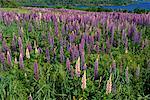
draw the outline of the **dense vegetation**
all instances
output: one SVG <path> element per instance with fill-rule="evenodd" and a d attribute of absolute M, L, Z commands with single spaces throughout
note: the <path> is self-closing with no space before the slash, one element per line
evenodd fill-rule
<path fill-rule="evenodd" d="M 125 5 L 133 2 L 131 1 L 133 0 L 0 0 L 0 2 L 1 6 L 5 6 L 3 7 L 7 6 L 4 4 L 9 3 L 10 6 L 11 4 L 14 5 L 14 3 L 17 3 L 18 6 L 18 4 L 27 6 L 38 5 L 66 5 L 64 6 L 69 5 L 69 6 L 73 5 L 71 6 L 76 5 L 83 5 L 94 6 L 109 5 Z"/>
<path fill-rule="evenodd" d="M 0 11 L 0 100 L 51 100 L 55 99 L 60 100 L 108 100 L 112 99 L 117 100 L 141 100 L 150 98 L 150 27 L 149 29 L 150 21 L 150 14 L 135 14 L 115 12 L 87 12 L 75 10 L 45 8 L 25 8 L 31 12 L 27 13 L 10 12 Z"/>

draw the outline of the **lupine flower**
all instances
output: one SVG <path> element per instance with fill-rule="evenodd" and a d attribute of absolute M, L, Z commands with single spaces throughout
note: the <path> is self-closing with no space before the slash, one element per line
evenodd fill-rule
<path fill-rule="evenodd" d="M 7 52 L 7 62 L 10 66 L 12 64 L 10 52 L 8 50 Z"/>
<path fill-rule="evenodd" d="M 95 62 L 94 71 L 94 80 L 97 80 L 98 78 L 98 67 L 99 63 L 98 62 L 99 56 L 98 56 Z"/>
<path fill-rule="evenodd" d="M 31 97 L 31 92 L 29 96 L 28 95 L 28 100 L 33 100 L 32 95 Z"/>
<path fill-rule="evenodd" d="M 19 48 L 22 48 L 23 46 L 21 36 L 20 38 L 19 36 L 18 41 Z"/>
<path fill-rule="evenodd" d="M 18 43 L 20 52 L 22 55 L 23 57 L 24 55 L 23 50 L 23 46 L 21 37 L 18 38 Z"/>
<path fill-rule="evenodd" d="M 0 41 L 2 41 L 3 37 L 2 33 L 0 33 Z"/>
<path fill-rule="evenodd" d="M 41 54 L 43 52 L 42 48 L 39 47 L 38 49 L 38 53 Z"/>
<path fill-rule="evenodd" d="M 20 53 L 19 60 L 19 65 L 21 69 L 24 69 L 23 57 L 22 53 Z"/>
<path fill-rule="evenodd" d="M 112 25 L 111 34 L 111 46 L 113 44 L 114 38 L 114 27 Z"/>
<path fill-rule="evenodd" d="M 87 65 L 85 63 L 82 68 L 82 70 L 86 70 L 87 69 Z"/>
<path fill-rule="evenodd" d="M 17 64 L 18 64 L 17 57 L 15 55 L 15 59 L 14 63 Z"/>
<path fill-rule="evenodd" d="M 11 41 L 11 46 L 13 51 L 16 51 L 16 43 L 14 39 Z"/>
<path fill-rule="evenodd" d="M 38 51 L 36 41 L 34 41 L 34 42 L 35 54 L 38 54 Z"/>
<path fill-rule="evenodd" d="M 108 81 L 107 80 L 106 90 L 106 94 L 107 94 L 111 93 L 112 89 L 112 80 L 111 79 L 112 75 L 111 73 Z"/>
<path fill-rule="evenodd" d="M 81 87 L 83 91 L 86 87 L 86 70 L 84 70 L 84 73 L 82 79 L 82 86 Z"/>
<path fill-rule="evenodd" d="M 79 78 L 80 76 L 80 57 L 78 57 L 78 61 L 77 59 L 75 67 L 76 69 L 76 74 Z"/>
<path fill-rule="evenodd" d="M 30 53 L 28 47 L 26 49 L 26 58 L 30 59 Z"/>
<path fill-rule="evenodd" d="M 0 53 L 0 60 L 3 65 L 5 64 L 5 54 L 1 52 Z"/>
<path fill-rule="evenodd" d="M 97 29 L 97 35 L 96 33 L 97 41 L 101 42 L 100 41 L 100 29 Z"/>
<path fill-rule="evenodd" d="M 133 41 L 134 39 L 134 43 L 139 43 L 140 41 L 140 33 L 136 32 L 135 31 L 134 35 L 133 39 L 134 37 Z"/>
<path fill-rule="evenodd" d="M 66 63 L 66 67 L 69 73 L 71 70 L 70 66 L 70 62 L 69 58 L 67 58 Z"/>
<path fill-rule="evenodd" d="M 117 61 L 113 60 L 112 65 L 113 71 L 116 72 L 116 62 Z"/>
<path fill-rule="evenodd" d="M 125 46 L 125 53 L 128 53 L 128 39 L 126 37 Z"/>
<path fill-rule="evenodd" d="M 29 44 L 28 42 L 27 47 L 30 53 L 32 50 L 32 46 L 30 42 Z"/>
<path fill-rule="evenodd" d="M 30 23 L 28 27 L 28 32 L 32 32 L 32 25 Z"/>
<path fill-rule="evenodd" d="M 108 38 L 106 41 L 106 52 L 108 53 L 110 49 L 110 45 L 111 47 L 110 42 Z"/>
<path fill-rule="evenodd" d="M 2 48 L 4 52 L 8 51 L 8 47 L 6 43 L 6 40 L 3 40 L 2 43 Z"/>
<path fill-rule="evenodd" d="M 74 69 L 71 69 L 71 76 L 73 79 L 74 75 Z"/>
<path fill-rule="evenodd" d="M 64 54 L 63 47 L 61 45 L 60 50 L 60 61 L 63 62 L 64 62 L 65 59 Z"/>
<path fill-rule="evenodd" d="M 46 56 L 47 62 L 50 62 L 50 57 L 49 50 L 50 49 L 46 48 Z"/>
<path fill-rule="evenodd" d="M 81 66 L 83 66 L 85 62 L 85 55 L 84 51 L 82 51 L 81 56 Z"/>
<path fill-rule="evenodd" d="M 39 75 L 38 64 L 36 60 L 34 63 L 34 78 L 37 80 L 39 80 Z"/>
<path fill-rule="evenodd" d="M 129 78 L 128 71 L 128 66 L 126 69 L 125 76 L 126 74 L 126 78 L 127 84 L 129 82 Z"/>
<path fill-rule="evenodd" d="M 138 64 L 138 67 L 136 69 L 136 77 L 139 78 L 140 74 L 140 68 Z"/>

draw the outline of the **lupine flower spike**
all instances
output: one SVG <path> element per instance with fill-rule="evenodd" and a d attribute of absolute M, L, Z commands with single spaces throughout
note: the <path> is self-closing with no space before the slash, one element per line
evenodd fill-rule
<path fill-rule="evenodd" d="M 28 47 L 26 49 L 26 58 L 30 59 L 30 53 Z"/>
<path fill-rule="evenodd" d="M 76 74 L 79 78 L 80 76 L 80 58 L 79 56 L 75 66 L 76 70 Z"/>
<path fill-rule="evenodd" d="M 29 96 L 28 95 L 28 100 L 33 100 L 32 95 L 31 97 L 31 92 Z"/>
<path fill-rule="evenodd" d="M 94 80 L 97 80 L 98 76 L 98 67 L 99 63 L 98 65 L 99 54 L 95 62 L 94 73 Z"/>
<path fill-rule="evenodd" d="M 110 74 L 110 77 L 108 81 L 107 80 L 106 90 L 106 94 L 107 94 L 111 93 L 112 89 L 112 79 L 111 81 L 112 74 Z"/>
<path fill-rule="evenodd" d="M 14 63 L 17 64 L 18 64 L 17 57 L 15 55 L 15 59 Z"/>
<path fill-rule="evenodd" d="M 81 85 L 82 90 L 86 89 L 86 70 L 84 70 L 84 73 L 82 79 L 82 87 Z"/>
<path fill-rule="evenodd" d="M 39 80 L 39 75 L 38 68 L 38 64 L 36 60 L 34 63 L 34 76 L 36 80 Z"/>
<path fill-rule="evenodd" d="M 20 53 L 19 62 L 20 68 L 23 69 L 24 68 L 23 57 L 22 53 Z"/>
<path fill-rule="evenodd" d="M 70 62 L 69 58 L 67 58 L 66 63 L 66 67 L 69 73 L 71 71 L 70 66 Z"/>
<path fill-rule="evenodd" d="M 12 62 L 11 61 L 11 56 L 9 50 L 7 52 L 7 62 L 10 66 Z"/>
<path fill-rule="evenodd" d="M 129 78 L 128 71 L 128 66 L 126 69 L 125 76 L 126 74 L 126 78 L 127 84 L 129 82 Z"/>

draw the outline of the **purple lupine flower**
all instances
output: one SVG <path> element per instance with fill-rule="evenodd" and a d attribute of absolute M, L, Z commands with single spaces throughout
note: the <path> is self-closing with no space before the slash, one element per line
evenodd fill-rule
<path fill-rule="evenodd" d="M 38 52 L 40 55 L 43 51 L 41 47 L 38 48 Z"/>
<path fill-rule="evenodd" d="M 126 35 L 125 30 L 123 30 L 122 35 L 122 40 L 123 44 L 125 44 L 127 37 L 126 39 Z"/>
<path fill-rule="evenodd" d="M 128 31 L 128 35 L 131 39 L 132 38 L 133 34 L 136 30 L 136 28 L 135 24 L 133 25 L 132 25 L 130 29 Z"/>
<path fill-rule="evenodd" d="M 110 49 L 111 45 L 110 44 L 109 37 L 106 41 L 106 52 L 108 53 Z"/>
<path fill-rule="evenodd" d="M 3 65 L 5 64 L 5 54 L 1 52 L 0 53 L 0 60 Z"/>
<path fill-rule="evenodd" d="M 134 43 L 139 43 L 140 41 L 140 33 L 139 32 L 135 32 L 134 34 L 134 38 L 133 36 Z"/>
<path fill-rule="evenodd" d="M 87 69 L 87 65 L 85 63 L 82 67 L 82 70 L 86 70 Z"/>
<path fill-rule="evenodd" d="M 63 62 L 64 62 L 65 58 L 64 55 L 64 51 L 62 45 L 60 48 L 60 61 Z"/>
<path fill-rule="evenodd" d="M 94 69 L 94 80 L 97 80 L 98 78 L 98 64 L 99 66 L 98 60 L 99 56 L 96 60 L 94 66 L 95 64 Z"/>
<path fill-rule="evenodd" d="M 69 57 L 68 59 L 67 57 L 66 63 L 66 67 L 69 73 L 70 71 L 71 73 L 70 62 Z"/>
<path fill-rule="evenodd" d="M 123 66 L 121 61 L 120 68 L 120 74 L 122 74 Z"/>
<path fill-rule="evenodd" d="M 29 43 L 28 42 L 27 47 L 30 52 L 32 51 L 32 47 L 31 43 Z"/>
<path fill-rule="evenodd" d="M 21 54 L 20 52 L 19 61 L 19 65 L 21 69 L 24 69 L 23 56 L 22 52 Z"/>
<path fill-rule="evenodd" d="M 10 66 L 12 63 L 11 56 L 9 51 L 7 51 L 7 62 Z"/>
<path fill-rule="evenodd" d="M 114 27 L 112 25 L 111 36 L 111 45 L 113 45 L 114 39 Z"/>
<path fill-rule="evenodd" d="M 98 54 L 100 50 L 99 49 L 99 42 L 96 42 L 96 46 L 95 49 Z"/>
<path fill-rule="evenodd" d="M 32 25 L 30 23 L 28 27 L 28 32 L 32 32 Z"/>
<path fill-rule="evenodd" d="M 97 29 L 97 32 L 96 37 L 98 42 L 100 42 L 100 29 Z"/>
<path fill-rule="evenodd" d="M 83 50 L 80 55 L 81 57 L 81 66 L 84 66 L 85 62 L 85 54 Z"/>
<path fill-rule="evenodd" d="M 104 43 L 103 43 L 101 48 L 102 52 L 105 52 Z"/>
<path fill-rule="evenodd" d="M 39 80 L 39 75 L 38 64 L 36 60 L 34 63 L 34 78 L 37 80 Z"/>
<path fill-rule="evenodd" d="M 50 49 L 46 48 L 46 56 L 47 62 L 50 62 L 50 57 L 49 50 Z"/>
<path fill-rule="evenodd" d="M 16 45 L 16 43 L 14 39 L 11 41 L 11 47 L 13 51 L 16 51 L 17 50 Z"/>
<path fill-rule="evenodd" d="M 3 36 L 1 32 L 0 35 L 0 43 L 3 39 Z"/>
<path fill-rule="evenodd" d="M 21 54 L 24 55 L 23 50 L 23 46 L 21 37 L 19 37 L 18 40 L 19 49 Z"/>
<path fill-rule="evenodd" d="M 125 74 L 126 76 L 126 81 L 128 84 L 129 80 L 129 76 L 128 72 L 128 68 L 127 66 Z"/>
<path fill-rule="evenodd" d="M 56 46 L 53 50 L 53 59 L 55 62 L 56 58 L 56 51 L 57 47 Z"/>
<path fill-rule="evenodd" d="M 2 48 L 4 52 L 8 51 L 8 47 L 6 43 L 6 40 L 3 40 L 2 43 Z"/>

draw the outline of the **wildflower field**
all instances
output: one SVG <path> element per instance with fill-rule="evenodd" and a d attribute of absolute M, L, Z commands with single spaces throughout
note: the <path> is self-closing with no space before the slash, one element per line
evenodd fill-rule
<path fill-rule="evenodd" d="M 75 10 L 58 9 L 48 8 L 24 8 L 24 12 L 22 13 L 18 10 L 12 11 L 0 10 L 0 100 L 73 100 L 108 100 L 112 99 L 117 100 L 148 100 L 150 97 L 150 13 L 144 14 L 140 14 L 116 12 L 90 12 Z"/>

